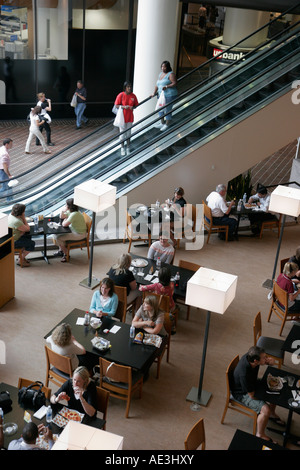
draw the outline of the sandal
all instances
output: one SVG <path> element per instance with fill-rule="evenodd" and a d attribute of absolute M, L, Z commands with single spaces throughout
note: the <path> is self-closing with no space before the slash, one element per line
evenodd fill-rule
<path fill-rule="evenodd" d="M 64 254 L 61 260 L 61 262 L 67 262 L 67 259 L 65 255 Z"/>

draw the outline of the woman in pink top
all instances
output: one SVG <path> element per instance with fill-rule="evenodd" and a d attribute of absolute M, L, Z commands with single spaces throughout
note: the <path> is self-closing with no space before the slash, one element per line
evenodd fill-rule
<path fill-rule="evenodd" d="M 165 295 L 169 296 L 170 302 L 169 304 L 171 313 L 175 310 L 175 303 L 173 298 L 174 290 L 174 284 L 171 280 L 171 273 L 169 267 L 162 267 L 159 271 L 158 276 L 159 282 L 148 285 L 138 287 L 140 291 L 154 292 L 156 294 L 161 295 Z"/>
<path fill-rule="evenodd" d="M 284 264 L 283 272 L 278 275 L 277 282 L 278 286 L 284 290 L 288 293 L 288 312 L 291 313 L 300 314 L 300 302 L 297 298 L 299 294 L 298 290 L 295 284 L 293 283 L 292 279 L 296 274 L 298 270 L 297 264 L 292 262 L 288 262 Z M 294 318 L 297 319 L 297 317 Z"/>
<path fill-rule="evenodd" d="M 131 130 L 132 124 L 134 120 L 133 110 L 139 105 L 136 95 L 133 94 L 132 89 L 132 85 L 130 82 L 126 81 L 123 88 L 124 90 L 123 92 L 119 93 L 115 101 L 115 105 L 118 109 L 120 105 L 123 110 L 124 120 L 125 121 L 124 126 L 119 127 L 120 132 L 124 132 L 124 134 L 120 135 L 121 147 L 121 155 L 126 155 L 125 146 L 125 140 L 127 144 L 127 149 L 129 152 Z"/>

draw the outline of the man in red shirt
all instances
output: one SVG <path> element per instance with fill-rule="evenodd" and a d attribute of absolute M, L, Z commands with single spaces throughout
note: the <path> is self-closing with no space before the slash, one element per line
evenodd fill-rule
<path fill-rule="evenodd" d="M 124 125 L 119 126 L 120 133 L 124 132 L 125 133 L 120 135 L 121 147 L 121 155 L 126 155 L 125 146 L 125 142 L 126 140 L 128 152 L 129 150 L 131 130 L 132 124 L 134 120 L 133 109 L 137 107 L 139 103 L 136 96 L 132 92 L 132 84 L 127 81 L 124 84 L 124 92 L 119 93 L 115 101 L 115 106 L 119 108 L 120 106 L 123 110 L 124 120 Z"/>

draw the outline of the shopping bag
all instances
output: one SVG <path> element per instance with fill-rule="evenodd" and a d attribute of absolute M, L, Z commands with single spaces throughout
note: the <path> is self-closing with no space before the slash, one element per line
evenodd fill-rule
<path fill-rule="evenodd" d="M 73 96 L 70 104 L 72 107 L 76 107 L 77 103 L 77 94 L 76 96 L 75 92 Z"/>
<path fill-rule="evenodd" d="M 124 119 L 123 109 L 120 107 L 119 106 L 118 111 L 116 117 L 114 121 L 113 125 L 117 127 L 123 127 L 125 122 Z"/>
<path fill-rule="evenodd" d="M 164 106 L 166 105 L 166 101 L 164 92 L 163 89 L 158 99 L 155 110 L 159 109 Z"/>

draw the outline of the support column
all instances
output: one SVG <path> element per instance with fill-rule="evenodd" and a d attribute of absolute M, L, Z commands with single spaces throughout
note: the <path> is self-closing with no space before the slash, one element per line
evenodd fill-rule
<path fill-rule="evenodd" d="M 140 102 L 148 97 L 153 93 L 160 70 L 161 63 L 165 60 L 169 61 L 173 70 L 174 70 L 175 57 L 177 45 L 178 17 L 180 10 L 179 0 L 139 0 L 138 5 L 136 42 L 133 87 L 133 91 Z M 135 122 L 155 110 L 156 99 L 152 99 L 139 108 L 135 110 Z"/>
<path fill-rule="evenodd" d="M 223 35 L 223 44 L 229 46 L 234 44 L 269 22 L 270 18 L 270 12 L 252 10 L 242 9 L 226 8 Z M 239 45 L 239 48 L 254 48 L 263 42 L 267 38 L 268 28 L 265 28 L 259 33 L 253 36 Z"/>

